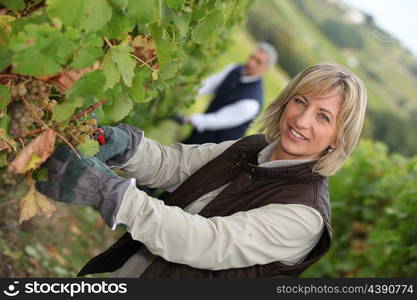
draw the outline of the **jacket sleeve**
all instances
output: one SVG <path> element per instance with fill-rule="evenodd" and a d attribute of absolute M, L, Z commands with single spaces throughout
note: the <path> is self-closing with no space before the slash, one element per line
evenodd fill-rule
<path fill-rule="evenodd" d="M 161 145 L 159 142 L 143 137 L 134 155 L 121 167 L 127 176 L 135 178 L 140 185 L 145 185 L 152 188 L 162 188 L 168 191 L 173 191 L 192 174 L 208 162 L 216 157 L 233 144 L 236 140 L 222 142 L 218 144 L 210 143 L 199 145 L 189 145 L 178 143 L 168 146 Z"/>
<path fill-rule="evenodd" d="M 202 132 L 206 130 L 219 130 L 231 128 L 242 124 L 255 118 L 260 108 L 259 102 L 254 99 L 242 99 L 237 102 L 223 107 L 215 112 L 203 114 L 194 114 L 190 116 L 192 125 L 196 128 L 198 132 Z"/>
<path fill-rule="evenodd" d="M 167 206 L 160 200 L 150 197 L 145 193 L 132 186 L 126 192 L 120 209 L 117 215 L 117 223 L 126 225 L 133 238 L 140 241 L 154 254 L 160 256 L 169 261 L 184 264 L 203 269 L 216 270 L 243 267 L 259 264 L 264 264 L 276 261 L 292 265 L 302 260 L 316 244 L 324 227 L 322 218 L 317 210 L 307 206 L 296 204 L 272 204 L 259 208 L 237 213 L 230 216 L 206 218 L 196 214 L 190 214 L 178 207 L 172 206 Z"/>
<path fill-rule="evenodd" d="M 236 66 L 236 64 L 229 64 L 228 66 L 219 72 L 212 75 L 205 79 L 201 88 L 199 89 L 198 96 L 203 96 L 205 95 L 214 93 L 216 90 L 227 76 Z"/>

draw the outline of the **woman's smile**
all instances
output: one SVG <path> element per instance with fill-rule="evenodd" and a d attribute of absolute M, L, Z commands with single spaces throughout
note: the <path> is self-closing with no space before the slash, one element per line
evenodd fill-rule
<path fill-rule="evenodd" d="M 288 134 L 290 138 L 297 142 L 303 142 L 308 140 L 303 134 L 293 128 L 294 127 L 289 126 Z"/>

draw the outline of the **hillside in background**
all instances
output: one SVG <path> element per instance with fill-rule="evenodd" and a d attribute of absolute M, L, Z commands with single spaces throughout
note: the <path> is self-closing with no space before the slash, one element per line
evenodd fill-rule
<path fill-rule="evenodd" d="M 333 61 L 348 67 L 363 80 L 367 88 L 369 100 L 368 111 L 363 136 L 381 141 L 387 144 L 391 152 L 397 152 L 407 156 L 411 156 L 417 153 L 417 139 L 411 129 L 417 127 L 417 59 L 397 41 L 392 38 L 374 23 L 372 17 L 355 10 L 345 5 L 343 1 L 331 0 L 317 0 L 313 1 L 303 0 L 257 0 L 249 11 L 247 28 L 255 40 L 265 40 L 276 46 L 280 54 L 279 65 L 291 78 L 306 67 L 325 61 Z"/>

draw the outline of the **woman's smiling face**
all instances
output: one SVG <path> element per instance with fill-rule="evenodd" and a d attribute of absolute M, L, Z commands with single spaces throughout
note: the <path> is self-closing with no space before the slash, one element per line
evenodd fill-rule
<path fill-rule="evenodd" d="M 319 158 L 327 150 L 329 146 L 335 147 L 337 139 L 338 121 L 339 112 L 343 101 L 341 96 L 337 94 L 326 97 L 308 97 L 301 95 L 294 96 L 287 104 L 280 120 L 280 136 L 275 153 L 275 159 L 312 159 Z"/>

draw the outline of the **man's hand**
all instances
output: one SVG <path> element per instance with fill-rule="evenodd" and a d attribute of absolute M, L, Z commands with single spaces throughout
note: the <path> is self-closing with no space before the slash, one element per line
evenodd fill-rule
<path fill-rule="evenodd" d="M 57 201 L 69 203 L 89 205 L 95 208 L 102 216 L 104 220 L 109 227 L 114 227 L 115 219 L 125 192 L 130 184 L 130 180 L 122 178 L 114 173 L 103 163 L 99 159 L 92 157 L 86 157 L 78 158 L 69 147 L 63 146 L 58 148 L 48 160 L 44 164 L 48 171 L 48 181 L 37 181 L 36 186 L 37 190 L 52 199 Z"/>
<path fill-rule="evenodd" d="M 108 126 L 103 126 L 106 143 L 100 146 L 100 150 L 96 157 L 100 160 L 111 166 L 119 166 L 128 161 L 134 154 L 143 136 L 143 131 L 140 130 L 132 126 L 124 124 L 120 124 L 114 127 Z"/>
<path fill-rule="evenodd" d="M 190 124 L 191 124 L 191 120 L 189 116 L 179 115 L 173 115 L 168 118 L 176 122 L 181 125 Z"/>

